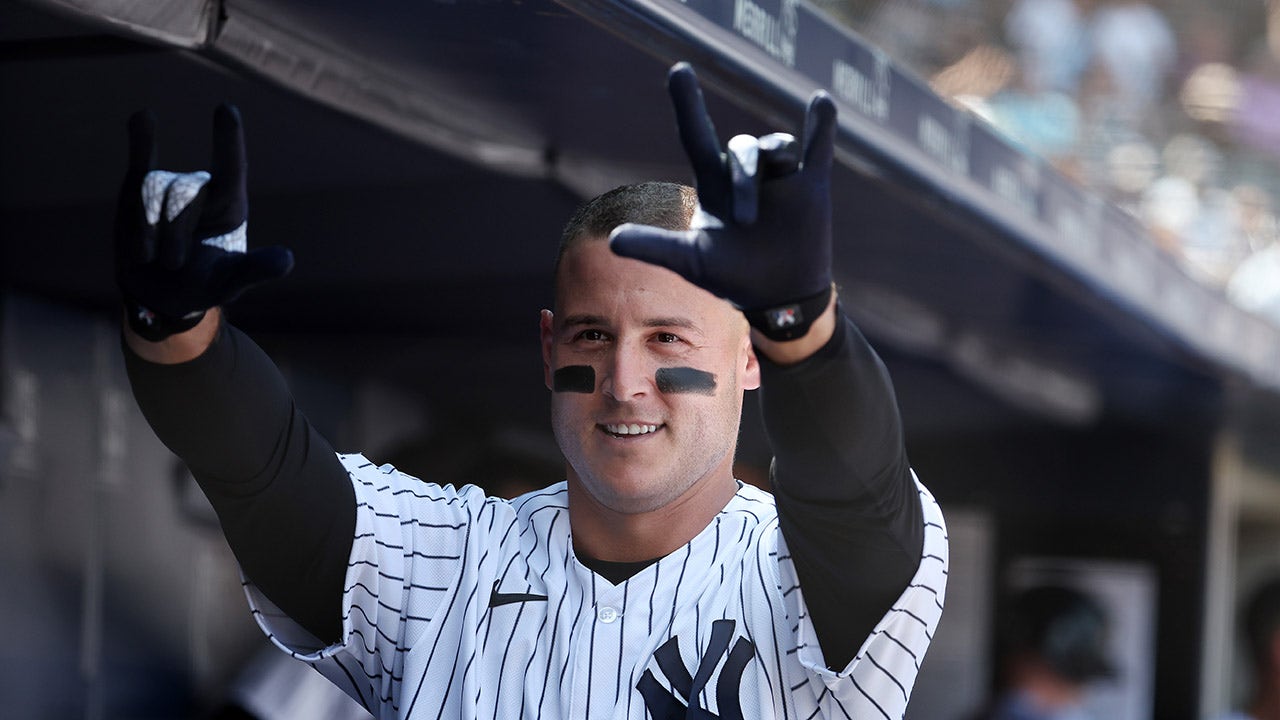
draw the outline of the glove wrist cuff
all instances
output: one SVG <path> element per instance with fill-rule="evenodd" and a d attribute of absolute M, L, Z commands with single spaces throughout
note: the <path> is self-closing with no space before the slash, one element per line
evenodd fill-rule
<path fill-rule="evenodd" d="M 175 318 L 158 314 L 152 310 L 136 302 L 126 299 L 124 303 L 127 321 L 132 331 L 148 342 L 159 342 L 170 336 L 184 332 L 196 326 L 203 318 L 206 311 L 196 311 L 180 318 Z"/>
<path fill-rule="evenodd" d="M 829 303 L 833 290 L 829 285 L 820 292 L 793 302 L 765 309 L 751 310 L 744 310 L 743 313 L 750 325 L 771 341 L 788 341 L 803 337 L 808 331 L 813 322 L 820 316 Z"/>

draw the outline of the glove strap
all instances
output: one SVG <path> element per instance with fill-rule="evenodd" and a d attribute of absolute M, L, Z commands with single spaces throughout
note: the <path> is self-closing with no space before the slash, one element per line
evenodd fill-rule
<path fill-rule="evenodd" d="M 830 302 L 833 287 L 829 285 L 818 293 L 795 302 L 760 310 L 744 310 L 743 313 L 751 326 L 758 330 L 767 338 L 774 341 L 787 341 L 803 337 L 808 331 L 813 322 L 820 316 Z"/>
<path fill-rule="evenodd" d="M 180 318 L 175 318 L 158 314 L 142 305 L 126 299 L 125 303 L 126 317 L 130 327 L 137 335 L 150 342 L 158 342 L 172 335 L 184 332 L 196 326 L 204 317 L 206 311 L 197 311 Z"/>

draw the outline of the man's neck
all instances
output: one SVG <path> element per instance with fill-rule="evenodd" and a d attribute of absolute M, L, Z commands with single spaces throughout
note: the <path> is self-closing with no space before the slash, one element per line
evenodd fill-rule
<path fill-rule="evenodd" d="M 674 502 L 650 512 L 636 513 L 620 513 L 602 505 L 571 477 L 568 482 L 570 521 L 575 552 L 594 559 L 610 562 L 637 562 L 663 557 L 685 545 L 707 527 L 733 496 L 738 487 L 730 474 L 724 482 L 700 483 Z"/>

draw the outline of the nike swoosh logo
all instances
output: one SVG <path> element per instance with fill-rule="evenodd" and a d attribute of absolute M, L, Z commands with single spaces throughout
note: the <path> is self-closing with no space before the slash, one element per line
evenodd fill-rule
<path fill-rule="evenodd" d="M 547 601 L 548 597 L 546 595 L 542 595 L 527 593 L 500 593 L 498 590 L 499 581 L 495 581 L 491 593 L 490 602 L 489 607 L 495 607 L 507 604 L 519 603 L 535 601 Z"/>

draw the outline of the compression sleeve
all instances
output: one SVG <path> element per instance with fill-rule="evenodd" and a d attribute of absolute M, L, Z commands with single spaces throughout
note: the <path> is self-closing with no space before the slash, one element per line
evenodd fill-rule
<path fill-rule="evenodd" d="M 225 535 L 245 574 L 281 609 L 319 639 L 331 642 L 340 637 L 343 588 L 355 524 L 354 492 L 347 474 L 329 444 L 311 425 L 297 407 L 278 369 L 262 350 L 245 335 L 223 321 L 212 345 L 200 356 L 186 363 L 167 365 L 147 362 L 124 345 L 127 374 L 142 412 L 162 442 L 184 460 L 219 516 Z"/>
<path fill-rule="evenodd" d="M 840 669 L 851 661 L 871 631 L 908 585 L 920 562 L 924 534 L 922 509 L 905 450 L 900 416 L 888 372 L 858 329 L 841 312 L 833 338 L 812 357 L 792 366 L 779 366 L 761 356 L 762 380 L 760 399 L 764 423 L 775 455 L 771 473 L 780 522 L 828 668 Z"/>

